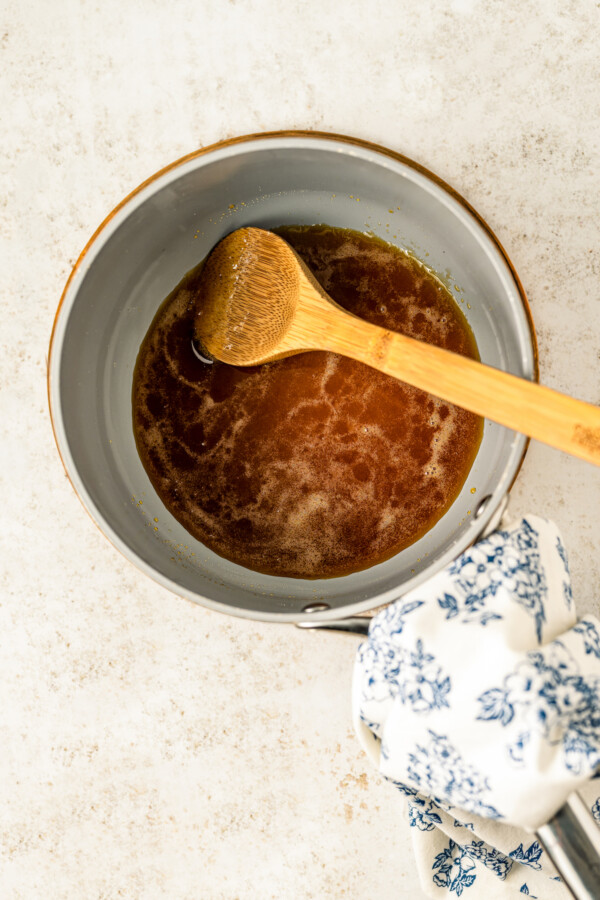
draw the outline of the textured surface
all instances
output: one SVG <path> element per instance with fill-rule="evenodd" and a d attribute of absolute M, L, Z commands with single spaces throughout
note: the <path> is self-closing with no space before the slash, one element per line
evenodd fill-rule
<path fill-rule="evenodd" d="M 71 265 L 100 220 L 128 191 L 157 169 L 187 151 L 227 136 L 273 128 L 322 128 L 386 143 L 429 167 L 454 185 L 490 223 L 507 249 L 529 295 L 539 335 L 542 381 L 598 404 L 600 228 L 597 206 L 600 156 L 599 13 L 597 2 L 514 2 L 360 2 L 305 4 L 263 2 L 158 4 L 127 1 L 4 4 L 0 30 L 2 99 L 0 225 L 2 240 L 0 406 L 2 480 L 0 709 L 0 844 L 3 898 L 258 898 L 419 897 L 400 800 L 371 770 L 350 731 L 349 681 L 355 645 L 353 640 L 225 619 L 173 597 L 139 574 L 97 533 L 68 484 L 54 450 L 45 397 L 45 357 L 54 310 Z M 598 611 L 600 470 L 534 444 L 513 493 L 513 514 L 529 511 L 557 519 L 570 553 L 574 595 L 581 610 Z"/>
<path fill-rule="evenodd" d="M 195 332 L 199 343 L 213 358 L 239 366 L 251 365 L 269 360 L 273 354 L 281 352 L 279 345 L 288 332 L 298 302 L 299 272 L 294 256 L 286 244 L 269 232 L 262 229 L 249 228 L 236 230 L 221 241 L 209 255 L 203 268 L 203 304 L 198 310 L 195 322 Z"/>

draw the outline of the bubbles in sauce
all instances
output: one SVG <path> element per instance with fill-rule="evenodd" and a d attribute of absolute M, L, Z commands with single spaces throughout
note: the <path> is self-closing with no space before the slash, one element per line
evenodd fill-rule
<path fill-rule="evenodd" d="M 193 351 L 192 340 L 194 312 L 199 302 L 200 265 L 189 273 L 162 304 L 141 347 L 134 376 L 133 393 L 134 432 L 141 460 L 162 502 L 195 538 L 229 560 L 262 573 L 301 578 L 333 577 L 364 569 L 392 556 L 422 536 L 440 519 L 459 493 L 478 450 L 482 432 L 482 419 L 352 360 L 322 351 L 302 354 L 259 367 L 237 368 L 217 362 L 209 366 Z M 276 229 L 289 241 L 337 303 L 366 320 L 478 359 L 473 333 L 446 288 L 415 259 L 376 238 L 344 229 L 313 226 Z"/>

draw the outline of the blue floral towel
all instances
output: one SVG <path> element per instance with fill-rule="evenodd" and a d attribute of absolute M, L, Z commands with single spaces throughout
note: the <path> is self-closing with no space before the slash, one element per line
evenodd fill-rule
<path fill-rule="evenodd" d="M 463 554 L 445 570 L 373 618 L 367 642 L 360 645 L 355 668 L 353 698 L 355 724 L 360 741 L 375 765 L 407 797 L 407 810 L 423 887 L 432 898 L 469 891 L 468 900 L 523 895 L 551 900 L 570 897 L 532 832 L 551 818 L 572 792 L 579 789 L 600 824 L 600 786 L 590 780 L 600 767 L 600 623 L 592 615 L 576 621 L 565 549 L 555 524 L 529 515 L 510 529 L 498 531 Z"/>

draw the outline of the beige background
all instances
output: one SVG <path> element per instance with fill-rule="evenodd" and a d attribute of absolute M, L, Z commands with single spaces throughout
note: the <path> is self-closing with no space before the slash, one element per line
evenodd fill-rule
<path fill-rule="evenodd" d="M 513 0 L 255 2 L 23 0 L 3 4 L 0 13 L 1 168 L 0 537 L 0 894 L 1 898 L 175 898 L 420 898 L 399 796 L 372 772 L 351 731 L 349 690 L 355 640 L 227 619 L 172 596 L 132 568 L 95 529 L 69 486 L 53 444 L 45 395 L 45 358 L 54 311 L 71 266 L 98 223 L 125 194 L 160 167 L 190 150 L 230 136 L 273 128 L 318 128 L 379 141 L 422 162 L 456 187 L 488 221 L 508 250 L 530 298 L 539 336 L 542 381 L 600 404 L 600 84 L 600 4 L 587 0 L 541 3 Z M 598 610 L 600 577 L 600 470 L 534 444 L 513 493 L 512 514 L 530 511 L 557 519 L 570 552 L 575 596 L 581 610 Z"/>

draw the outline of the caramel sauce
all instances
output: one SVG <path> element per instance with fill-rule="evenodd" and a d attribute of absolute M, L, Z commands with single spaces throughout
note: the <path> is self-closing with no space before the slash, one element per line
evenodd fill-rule
<path fill-rule="evenodd" d="M 482 434 L 482 419 L 352 360 L 326 352 L 309 352 L 259 367 L 237 368 L 217 362 L 208 366 L 195 355 L 192 343 L 194 312 L 200 302 L 201 264 L 189 273 L 162 304 L 140 348 L 133 382 L 133 415 L 135 439 L 144 466 L 164 506 L 196 538 L 218 554 L 238 564 L 263 573 L 300 578 L 336 577 L 363 569 L 385 560 L 417 540 L 439 520 L 459 493 L 477 452 Z M 276 229 L 297 251 L 335 302 L 366 320 L 477 359 L 477 347 L 467 321 L 443 284 L 414 258 L 376 238 L 345 229 L 314 226 Z"/>

